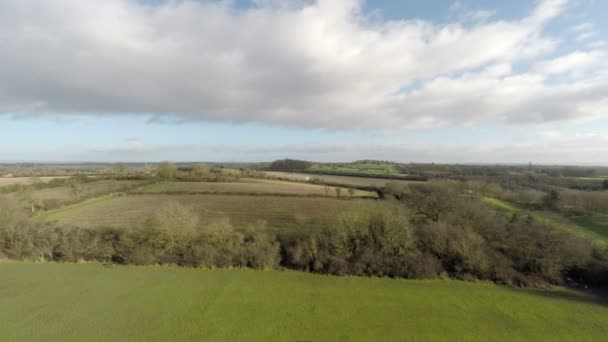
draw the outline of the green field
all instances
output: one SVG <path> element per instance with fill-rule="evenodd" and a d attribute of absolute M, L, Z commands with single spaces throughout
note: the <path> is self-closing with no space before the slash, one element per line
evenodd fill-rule
<path fill-rule="evenodd" d="M 285 179 L 304 182 L 305 181 L 311 181 L 315 179 L 318 179 L 325 183 L 336 184 L 344 186 L 363 187 L 375 187 L 380 188 L 385 186 L 389 182 L 396 182 L 406 184 L 420 181 L 412 181 L 365 177 L 338 176 L 332 175 L 309 174 L 303 173 L 281 172 L 267 171 L 263 173 L 269 178 Z"/>
<path fill-rule="evenodd" d="M 571 218 L 564 217 L 558 213 L 548 211 L 532 210 L 523 209 L 515 205 L 498 199 L 485 197 L 482 201 L 496 208 L 514 213 L 519 213 L 529 215 L 539 220 L 550 224 L 559 229 L 572 233 L 590 240 L 608 243 L 608 215 L 601 215 L 579 216 Z"/>
<path fill-rule="evenodd" d="M 228 218 L 235 224 L 247 224 L 262 220 L 266 221 L 270 226 L 278 228 L 291 225 L 295 222 L 297 216 L 304 217 L 332 217 L 362 202 L 374 204 L 372 200 L 362 200 L 304 197 L 257 196 L 237 195 L 209 195 L 191 194 L 177 195 L 155 194 L 144 194 L 127 196 L 107 196 L 91 200 L 61 209 L 48 211 L 38 216 L 38 220 L 56 221 L 61 225 L 70 225 L 87 227 L 102 226 L 128 227 L 140 224 L 155 213 L 161 207 L 172 201 L 191 208 L 205 220 L 209 219 Z"/>
<path fill-rule="evenodd" d="M 509 203 L 495 198 L 485 197 L 481 200 L 486 203 L 497 208 L 507 211 L 512 212 L 517 212 L 521 210 L 521 209 Z"/>
<path fill-rule="evenodd" d="M 392 175 L 402 175 L 396 165 L 392 164 L 363 163 L 362 163 L 353 163 L 349 164 L 330 165 L 326 164 L 315 164 L 308 170 L 315 171 L 335 172 L 354 173 L 361 173 L 373 175 L 373 174 Z"/>
<path fill-rule="evenodd" d="M 320 185 L 290 182 L 272 180 L 244 179 L 238 182 L 164 182 L 148 186 L 142 189 L 141 192 L 150 193 L 229 193 L 252 194 L 298 195 L 315 196 L 325 196 L 336 197 L 336 192 L 332 186 L 327 194 L 325 187 Z M 377 193 L 355 190 L 354 197 L 377 197 Z M 342 188 L 341 196 L 350 197 L 346 188 Z"/>
<path fill-rule="evenodd" d="M 607 239 L 608 239 L 608 215 L 588 215 L 586 216 L 576 216 L 571 218 L 571 222 L 572 221 L 579 226 L 583 227 L 592 232 Z"/>
<path fill-rule="evenodd" d="M 210 270 L 164 267 L 135 267 L 121 266 L 107 267 L 97 264 L 39 264 L 11 262 L 0 264 L 0 330 L 4 341 L 408 341 L 602 341 L 608 333 L 608 308 L 592 296 L 561 289 L 549 290 L 527 290 L 507 288 L 488 283 L 471 283 L 449 280 L 418 281 L 371 278 L 323 276 L 291 271 Z"/>

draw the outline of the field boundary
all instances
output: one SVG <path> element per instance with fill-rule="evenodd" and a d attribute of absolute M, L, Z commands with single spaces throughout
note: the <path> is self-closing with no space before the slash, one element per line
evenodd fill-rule
<path fill-rule="evenodd" d="M 351 196 L 347 194 L 339 197 L 332 195 L 329 196 L 313 194 L 296 194 L 274 193 L 262 193 L 240 192 L 225 192 L 203 191 L 164 191 L 154 192 L 137 191 L 125 193 L 129 196 L 154 195 L 211 195 L 234 196 L 270 197 L 282 197 L 299 198 L 303 197 L 308 198 L 334 199 L 343 200 L 356 200 L 360 199 L 365 200 L 377 200 L 379 197 L 367 196 Z"/>
<path fill-rule="evenodd" d="M 430 179 L 425 176 L 415 176 L 411 175 L 407 176 L 403 176 L 387 174 L 364 173 L 348 172 L 331 171 L 311 170 L 276 170 L 269 169 L 261 171 L 274 172 L 297 173 L 303 173 L 317 175 L 342 176 L 364 178 L 391 179 L 397 180 L 426 182 Z"/>

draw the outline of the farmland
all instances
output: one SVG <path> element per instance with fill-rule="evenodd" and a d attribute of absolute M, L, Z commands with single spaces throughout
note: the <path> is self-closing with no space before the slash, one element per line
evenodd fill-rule
<path fill-rule="evenodd" d="M 432 341 L 455 340 L 480 341 L 554 341 L 559 340 L 582 341 L 602 340 L 608 332 L 608 308 L 592 296 L 561 289 L 551 290 L 533 290 L 511 289 L 487 283 L 471 283 L 448 280 L 417 281 L 369 278 L 320 276 L 290 271 L 214 270 L 200 270 L 169 267 L 105 267 L 99 264 L 39 264 L 10 262 L 0 264 L 3 282 L 0 288 L 0 323 L 4 339 L 18 341 L 127 341 L 177 341 L 194 340 L 217 341 L 298 341 L 330 341 L 419 340 Z"/>
<path fill-rule="evenodd" d="M 78 195 L 80 197 L 93 197 L 117 191 L 122 191 L 134 188 L 146 183 L 142 181 L 130 181 L 102 180 L 89 183 L 86 183 L 82 185 Z M 31 194 L 32 199 L 37 200 L 48 200 L 69 201 L 73 201 L 77 199 L 77 196 L 69 187 L 66 186 L 62 187 L 46 189 L 36 191 Z"/>
<path fill-rule="evenodd" d="M 536 210 L 527 210 L 516 206 L 510 203 L 493 198 L 484 198 L 483 201 L 491 206 L 513 213 L 525 214 L 530 215 L 538 220 L 551 224 L 556 228 L 581 236 L 591 241 L 608 243 L 608 217 L 605 215 L 596 215 L 576 216 L 569 218 L 556 213 Z"/>
<path fill-rule="evenodd" d="M 98 226 L 110 226 L 127 227 L 140 224 L 168 202 L 175 202 L 191 208 L 202 216 L 202 220 L 210 220 L 222 218 L 228 218 L 233 222 L 238 224 L 255 222 L 259 220 L 266 220 L 270 226 L 279 227 L 292 224 L 297 217 L 331 217 L 352 207 L 360 200 L 326 198 L 261 196 L 233 195 L 211 195 L 191 194 L 177 195 L 155 194 L 144 194 L 128 196 L 106 196 L 57 210 L 45 212 L 38 217 L 39 220 L 56 221 L 61 225 Z"/>
<path fill-rule="evenodd" d="M 238 182 L 164 182 L 145 187 L 141 192 L 148 193 L 216 193 L 220 194 L 225 193 L 248 194 L 285 195 L 326 196 L 336 197 L 336 193 L 334 188 L 327 188 L 321 185 L 288 182 L 273 180 L 249 179 L 243 179 Z M 354 197 L 377 197 L 376 193 L 366 191 L 356 190 L 353 194 Z M 346 188 L 341 188 L 341 196 L 351 197 Z"/>
<path fill-rule="evenodd" d="M 0 187 L 8 186 L 17 184 L 26 185 L 32 184 L 35 181 L 48 182 L 54 179 L 61 178 L 68 178 L 66 177 L 15 177 L 13 178 L 0 178 Z"/>
<path fill-rule="evenodd" d="M 387 163 L 373 163 L 357 162 L 359 163 L 335 164 L 314 164 L 307 170 L 315 171 L 345 173 L 359 173 L 371 175 L 377 174 L 396 175 L 400 175 L 400 172 L 395 164 Z"/>
<path fill-rule="evenodd" d="M 330 176 L 290 173 L 267 173 L 265 179 L 243 170 L 207 169 L 172 169 L 165 164 L 166 175 L 137 176 L 138 180 L 123 176 L 76 177 L 56 184 L 19 187 L 4 195 L 6 205 L 0 207 L 0 257 L 27 262 L 0 262 L 4 283 L 0 284 L 0 319 L 15 340 L 323 340 L 406 340 L 410 337 L 425 340 L 553 340 L 557 339 L 594 340 L 608 329 L 600 323 L 608 316 L 608 308 L 601 296 L 608 252 L 602 232 L 605 216 L 568 216 L 556 206 L 542 207 L 549 195 L 528 196 L 537 206 L 522 204 L 514 194 L 475 184 L 452 181 L 411 182 L 376 178 Z M 64 201 L 59 207 L 23 205 L 27 202 Z M 548 290 L 552 285 L 567 285 L 580 291 L 558 287 Z M 587 266 L 587 273 L 577 271 Z"/>
<path fill-rule="evenodd" d="M 361 177 L 341 176 L 300 173 L 268 171 L 263 173 L 270 178 L 283 179 L 302 182 L 309 181 L 316 179 L 324 183 L 334 184 L 343 186 L 364 187 L 373 187 L 380 188 L 391 182 L 396 182 L 404 184 L 412 183 L 418 181 L 399 180 L 387 179 L 381 178 Z"/>

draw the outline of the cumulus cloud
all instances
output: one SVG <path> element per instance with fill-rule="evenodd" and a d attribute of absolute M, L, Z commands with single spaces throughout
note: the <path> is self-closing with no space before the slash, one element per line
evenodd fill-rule
<path fill-rule="evenodd" d="M 560 74 L 570 72 L 582 72 L 603 63 L 606 57 L 606 52 L 601 50 L 587 51 L 589 52 L 580 51 L 574 52 L 564 56 L 538 63 L 535 67 L 535 71 L 546 74 Z"/>
<path fill-rule="evenodd" d="M 546 57 L 560 42 L 544 34 L 544 27 L 565 9 L 566 0 L 543 0 L 525 16 L 516 20 L 490 19 L 490 11 L 480 22 L 438 24 L 421 20 L 380 20 L 365 13 L 363 3 L 357 0 L 322 0 L 314 1 L 262 0 L 247 8 L 235 8 L 230 1 L 169 0 L 152 6 L 133 0 L 84 1 L 80 0 L 3 0 L 0 4 L 0 113 L 46 117 L 77 115 L 106 115 L 139 114 L 161 119 L 255 122 L 279 125 L 339 129 L 346 128 L 399 129 L 489 121 L 532 122 L 597 117 L 608 113 L 608 82 L 606 69 L 596 75 L 560 83 L 550 81 L 551 75 L 569 67 L 550 67 L 563 64 L 576 68 L 566 56 Z M 539 68 L 513 74 L 513 65 L 522 62 L 538 62 Z M 597 59 L 587 59 L 584 67 L 607 67 Z M 583 55 L 604 53 L 599 51 L 580 51 Z"/>
<path fill-rule="evenodd" d="M 581 23 L 583 24 L 576 25 L 570 28 L 570 31 L 576 34 L 576 40 L 579 41 L 584 41 L 594 37 L 596 33 L 595 30 L 594 25 L 590 23 Z"/>

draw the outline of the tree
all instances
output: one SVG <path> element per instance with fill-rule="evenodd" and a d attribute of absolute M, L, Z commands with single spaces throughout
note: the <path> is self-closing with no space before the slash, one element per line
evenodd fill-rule
<path fill-rule="evenodd" d="M 406 188 L 404 184 L 397 182 L 388 182 L 385 186 L 383 192 L 388 195 L 393 195 L 397 200 L 401 200 L 403 197 L 407 189 Z"/>
<path fill-rule="evenodd" d="M 157 170 L 157 176 L 162 179 L 166 180 L 170 180 L 174 178 L 176 173 L 176 168 L 174 164 L 169 162 L 163 162 L 158 165 Z"/>
<path fill-rule="evenodd" d="M 158 209 L 153 217 L 158 223 L 160 228 L 164 229 L 171 233 L 183 232 L 194 233 L 199 223 L 199 217 L 192 208 L 173 201 L 169 201 L 163 206 Z"/>
<path fill-rule="evenodd" d="M 271 163 L 270 168 L 272 170 L 293 170 L 291 171 L 300 170 L 304 170 L 310 168 L 312 165 L 312 163 L 307 161 L 288 159 L 278 160 Z"/>
<path fill-rule="evenodd" d="M 128 172 L 128 167 L 126 164 L 122 163 L 118 163 L 113 166 L 113 170 L 114 174 L 116 174 L 122 176 L 126 175 Z"/>
<path fill-rule="evenodd" d="M 444 184 L 438 185 L 410 185 L 407 192 L 403 194 L 403 198 L 402 199 L 407 205 L 415 210 L 417 214 L 422 215 L 435 222 L 438 222 L 441 216 L 453 208 L 454 204 L 454 196 L 448 186 Z"/>
<path fill-rule="evenodd" d="M 76 197 L 77 201 L 79 201 L 81 196 L 82 190 L 82 183 L 78 180 L 72 180 L 69 185 L 71 193 Z"/>
<path fill-rule="evenodd" d="M 208 177 L 210 173 L 210 168 L 207 164 L 201 163 L 197 163 L 192 166 L 191 174 L 193 178 L 199 180 L 208 178 Z"/>
<path fill-rule="evenodd" d="M 353 198 L 355 193 L 355 189 L 353 188 L 348 188 L 348 190 L 347 190 L 351 198 Z"/>
<path fill-rule="evenodd" d="M 602 184 L 603 191 L 604 190 L 608 190 L 608 179 L 606 180 L 604 180 Z"/>
<path fill-rule="evenodd" d="M 341 187 L 335 187 L 334 190 L 336 194 L 336 195 L 338 198 L 341 197 L 342 189 Z"/>
<path fill-rule="evenodd" d="M 36 202 L 34 198 L 33 197 L 33 188 L 30 186 L 26 186 L 22 188 L 21 188 L 19 192 L 20 196 L 28 203 L 31 209 L 31 213 L 34 213 L 36 208 Z"/>
<path fill-rule="evenodd" d="M 543 204 L 547 207 L 552 209 L 556 209 L 561 198 L 560 194 L 557 190 L 551 189 L 543 198 Z"/>

